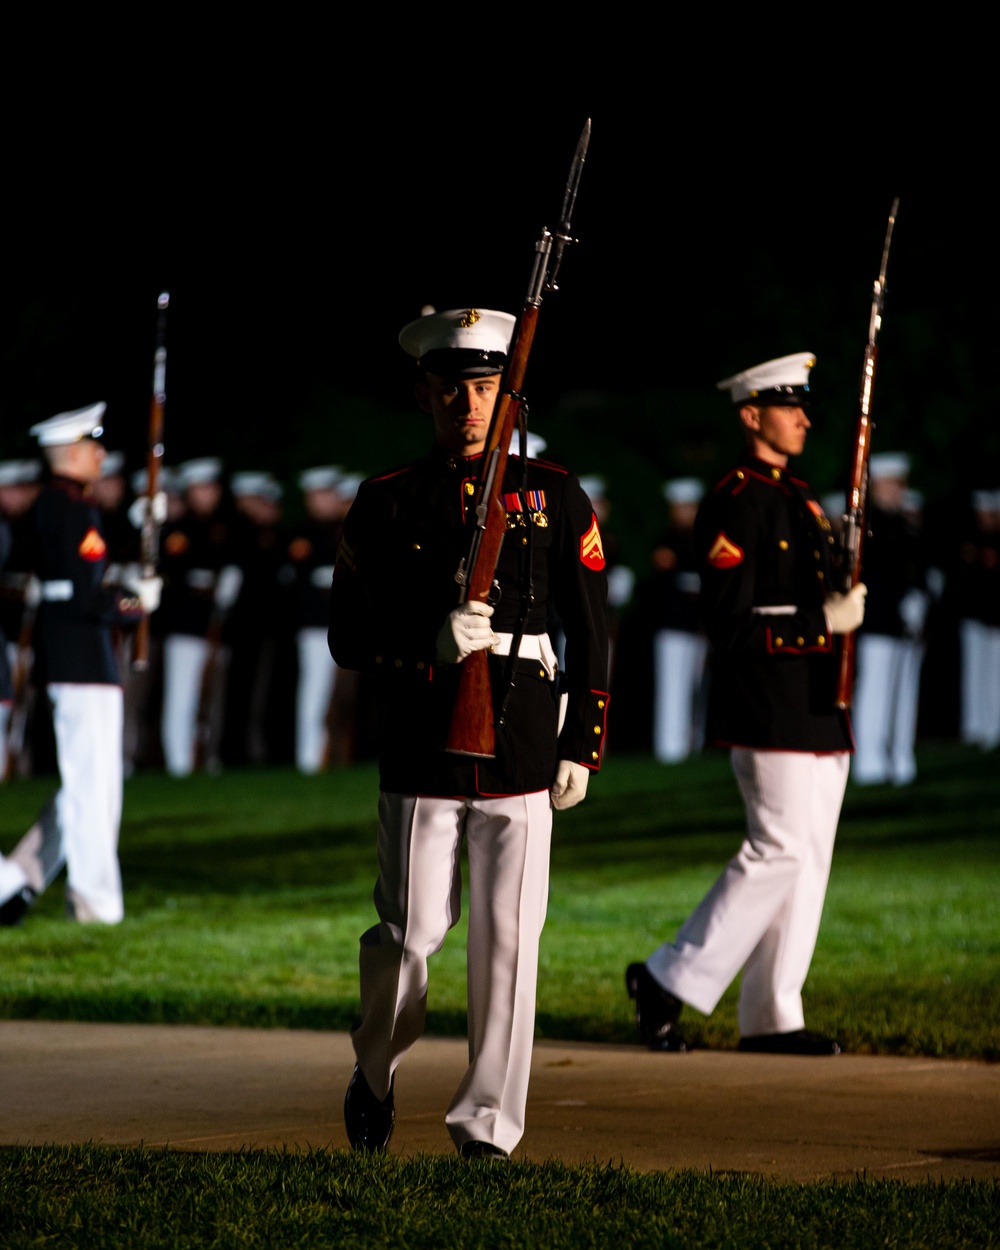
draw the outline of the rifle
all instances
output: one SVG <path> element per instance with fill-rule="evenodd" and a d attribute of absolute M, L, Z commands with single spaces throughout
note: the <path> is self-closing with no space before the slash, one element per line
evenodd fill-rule
<path fill-rule="evenodd" d="M 590 118 L 583 127 L 570 168 L 557 228 L 554 233 L 544 227 L 537 243 L 527 294 L 516 324 L 474 488 L 475 523 L 468 557 L 463 559 L 455 576 L 460 588 L 460 602 L 489 600 L 506 526 L 506 510 L 501 499 L 504 474 L 514 425 L 521 420 L 523 403 L 521 391 L 544 292 L 558 290 L 557 279 L 565 248 L 574 241 L 570 233 L 572 215 L 590 137 Z M 493 702 L 488 659 L 484 650 L 470 653 L 462 663 L 458 689 L 445 749 L 454 754 L 491 758 L 495 752 Z"/>
<path fill-rule="evenodd" d="M 853 447 L 851 470 L 841 537 L 841 590 L 847 593 L 860 579 L 863 540 L 867 526 L 867 493 L 871 434 L 874 427 L 871 420 L 871 403 L 877 360 L 877 339 L 881 326 L 888 258 L 898 206 L 898 196 L 893 201 L 888 220 L 879 274 L 874 284 L 867 344 L 864 353 L 860 388 L 859 413 Z M 838 709 L 845 710 L 851 707 L 855 662 L 855 633 L 843 636 L 835 704 Z"/>
<path fill-rule="evenodd" d="M 158 492 L 160 467 L 164 450 L 163 444 L 166 362 L 166 320 L 170 297 L 168 292 L 162 292 L 158 298 L 158 316 L 148 439 L 147 466 L 147 506 L 141 532 L 141 574 L 144 579 L 156 576 L 159 549 L 159 524 L 154 516 L 154 501 Z M 143 614 L 136 629 L 132 663 L 133 670 L 144 671 L 149 668 L 149 617 Z"/>

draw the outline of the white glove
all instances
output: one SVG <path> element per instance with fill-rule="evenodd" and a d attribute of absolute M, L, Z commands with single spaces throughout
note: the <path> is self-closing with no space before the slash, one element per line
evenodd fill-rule
<path fill-rule="evenodd" d="M 24 586 L 23 592 L 24 606 L 30 609 L 36 609 L 41 602 L 42 594 L 42 589 L 40 580 L 32 574 L 28 576 Z"/>
<path fill-rule="evenodd" d="M 845 594 L 835 592 L 828 596 L 824 603 L 823 608 L 829 634 L 851 634 L 863 623 L 867 587 L 860 582 Z"/>
<path fill-rule="evenodd" d="M 163 583 L 163 578 L 156 576 L 139 579 L 133 583 L 134 592 L 139 599 L 144 612 L 149 615 L 157 611 L 160 605 Z"/>
<path fill-rule="evenodd" d="M 923 631 L 929 605 L 929 597 L 927 593 L 918 589 L 911 589 L 901 600 L 898 608 L 900 617 L 905 627 L 907 635 L 912 638 L 918 638 Z"/>
<path fill-rule="evenodd" d="M 457 664 L 472 652 L 483 650 L 495 643 L 496 639 L 488 620 L 493 614 L 493 607 L 473 599 L 453 610 L 444 621 L 436 640 L 436 655 L 439 663 Z"/>
<path fill-rule="evenodd" d="M 617 565 L 608 572 L 608 604 L 613 607 L 623 607 L 628 603 L 632 596 L 636 580 L 634 570 L 623 565 Z"/>
<path fill-rule="evenodd" d="M 134 529 L 141 530 L 145 522 L 148 510 L 149 498 L 145 495 L 140 495 L 133 501 L 127 512 L 128 518 Z M 165 492 L 159 491 L 153 496 L 152 505 L 152 514 L 155 524 L 163 525 L 167 517 L 167 497 Z"/>
<path fill-rule="evenodd" d="M 223 612 L 228 612 L 234 605 L 239 595 L 243 581 L 243 572 L 237 565 L 224 566 L 220 571 L 217 579 L 214 597 L 215 606 Z"/>
<path fill-rule="evenodd" d="M 569 760 L 559 760 L 557 768 L 556 778 L 550 790 L 550 796 L 552 807 L 557 810 L 564 810 L 575 805 L 585 799 L 590 771 L 582 765 Z"/>

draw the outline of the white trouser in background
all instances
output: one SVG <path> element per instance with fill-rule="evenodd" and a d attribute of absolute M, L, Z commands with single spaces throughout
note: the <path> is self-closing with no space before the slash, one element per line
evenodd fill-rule
<path fill-rule="evenodd" d="M 704 672 L 707 652 L 707 638 L 677 630 L 659 630 L 654 637 L 655 701 L 654 706 L 654 755 L 659 762 L 676 762 L 687 758 L 697 737 L 695 722 L 696 703 Z"/>
<path fill-rule="evenodd" d="M 362 1021 L 352 1034 L 358 1061 L 373 1093 L 384 1099 L 397 1064 L 423 1031 L 426 1008 L 428 956 L 439 950 L 461 911 L 460 847 L 465 835 L 469 866 L 468 999 L 470 1065 L 447 1112 L 446 1121 L 457 1148 L 468 1140 L 483 1140 L 510 1152 L 522 1137 L 533 1041 L 539 937 L 545 920 L 552 818 L 548 791 L 489 799 L 421 797 L 386 793 L 379 795 L 378 876 L 374 899 L 381 922 L 361 936 L 360 956 Z"/>
<path fill-rule="evenodd" d="M 1000 627 L 989 625 L 974 619 L 963 619 L 960 624 L 961 658 L 961 737 L 963 742 L 978 745 L 988 750 L 1000 745 Z"/>
<path fill-rule="evenodd" d="M 336 673 L 336 666 L 330 653 L 326 628 L 311 627 L 299 630 L 297 634 L 298 664 L 299 662 L 296 710 L 296 766 L 302 773 L 317 774 L 323 766 L 328 734 L 327 720 Z"/>
<path fill-rule="evenodd" d="M 738 1020 L 742 1037 L 788 1032 L 804 1028 L 801 994 L 817 938 L 837 826 L 848 773 L 848 753 L 821 754 L 733 749 L 732 765 L 746 808 L 748 833 L 739 850 L 671 943 L 664 943 L 645 962 L 650 973 L 664 988 L 702 1012 L 710 1013 L 742 967 Z"/>
<path fill-rule="evenodd" d="M 124 917 L 122 886 L 117 850 L 122 808 L 122 761 L 123 695 L 119 686 L 99 684 L 51 683 L 46 689 L 53 706 L 53 720 L 61 785 L 56 798 L 56 817 L 60 828 L 67 869 L 67 903 L 77 920 L 117 923 Z"/>
<path fill-rule="evenodd" d="M 198 712 L 202 678 L 210 644 L 205 639 L 189 635 L 170 635 L 164 641 L 163 703 L 161 717 L 161 737 L 166 769 L 171 776 L 187 776 L 194 770 Z"/>
<path fill-rule="evenodd" d="M 206 639 L 189 635 L 169 635 L 164 642 L 163 702 L 161 720 L 161 737 L 166 769 L 172 777 L 189 776 L 195 768 L 199 729 L 198 720 L 206 665 L 211 657 L 212 646 Z M 230 655 L 230 648 L 219 645 L 215 649 L 205 736 L 201 741 L 204 767 L 209 772 L 220 767 L 219 754 L 225 708 L 225 684 Z"/>
<path fill-rule="evenodd" d="M 859 784 L 909 784 L 916 777 L 915 748 L 923 643 L 912 639 L 874 634 L 859 634 L 857 642 L 857 677 L 852 706 L 852 722 L 857 748 L 851 767 L 852 778 Z"/>

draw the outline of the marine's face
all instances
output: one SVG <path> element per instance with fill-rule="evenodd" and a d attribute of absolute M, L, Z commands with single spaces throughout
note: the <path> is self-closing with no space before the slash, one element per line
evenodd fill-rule
<path fill-rule="evenodd" d="M 222 485 L 217 481 L 192 483 L 186 490 L 186 502 L 191 511 L 197 516 L 203 518 L 210 516 L 221 503 L 222 495 Z"/>
<path fill-rule="evenodd" d="M 801 454 L 811 424 L 803 407 L 746 405 L 740 409 L 740 419 L 748 432 L 752 449 L 755 455 L 766 462 L 785 467 L 790 456 Z"/>
<path fill-rule="evenodd" d="M 502 376 L 498 373 L 479 377 L 448 378 L 429 373 L 425 383 L 418 384 L 416 391 L 418 401 L 422 409 L 432 415 L 438 444 L 454 454 L 464 456 L 473 456 L 483 452 Z"/>
<path fill-rule="evenodd" d="M 54 472 L 83 484 L 93 483 L 99 479 L 102 465 L 106 455 L 104 447 L 94 439 L 83 438 L 73 443 L 48 449 L 48 459 Z"/>

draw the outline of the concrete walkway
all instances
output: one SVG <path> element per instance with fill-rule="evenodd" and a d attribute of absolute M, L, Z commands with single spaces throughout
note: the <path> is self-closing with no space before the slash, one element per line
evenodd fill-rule
<path fill-rule="evenodd" d="M 680 1056 L 655 1054 L 636 1047 L 547 1042 L 536 1045 L 525 1136 L 516 1158 L 626 1164 L 641 1170 L 697 1168 L 803 1181 L 866 1175 L 905 1180 L 1000 1177 L 1000 1064 L 859 1056 L 807 1059 L 703 1051 Z M 4 1105 L 0 1145 L 93 1143 L 211 1151 L 256 1147 L 348 1147 L 342 1119 L 343 1094 L 354 1062 L 350 1042 L 344 1033 L 0 1021 L 0 1071 Z M 462 1040 L 425 1038 L 413 1049 L 396 1076 L 397 1126 L 390 1150 L 403 1155 L 452 1152 L 443 1114 L 468 1060 Z"/>

